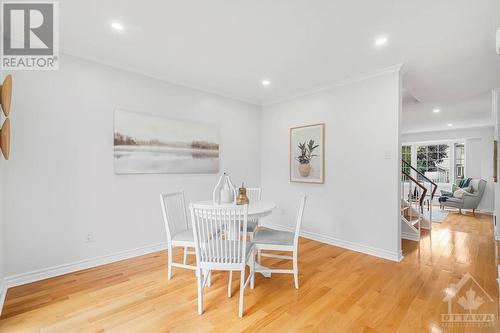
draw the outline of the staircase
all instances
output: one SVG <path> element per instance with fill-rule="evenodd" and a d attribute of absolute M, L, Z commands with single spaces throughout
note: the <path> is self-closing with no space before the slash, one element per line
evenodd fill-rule
<path fill-rule="evenodd" d="M 430 231 L 432 228 L 432 202 L 437 188 L 437 184 L 406 162 L 402 160 L 401 181 L 401 237 L 408 240 L 419 241 L 421 237 L 421 233 L 422 229 L 426 229 Z"/>

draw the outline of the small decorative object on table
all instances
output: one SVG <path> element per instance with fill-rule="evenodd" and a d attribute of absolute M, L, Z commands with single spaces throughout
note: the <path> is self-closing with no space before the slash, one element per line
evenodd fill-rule
<path fill-rule="evenodd" d="M 244 183 L 242 183 L 242 185 L 239 189 L 239 194 L 236 201 L 236 204 L 239 205 L 249 204 L 249 199 L 247 196 L 246 192 L 246 188 L 244 187 Z"/>
<path fill-rule="evenodd" d="M 213 201 L 214 205 L 227 204 L 236 203 L 236 191 L 231 181 L 229 176 L 225 173 L 219 178 L 219 180 L 213 191 Z"/>

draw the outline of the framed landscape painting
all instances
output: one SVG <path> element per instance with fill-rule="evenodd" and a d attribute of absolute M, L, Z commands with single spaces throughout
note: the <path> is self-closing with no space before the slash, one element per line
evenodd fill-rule
<path fill-rule="evenodd" d="M 324 146 L 325 124 L 310 125 L 290 128 L 290 182 L 317 183 L 324 183 Z"/>
<path fill-rule="evenodd" d="M 205 123 L 173 119 L 121 110 L 116 110 L 114 114 L 114 169 L 116 174 L 165 173 L 219 173 L 219 135 L 217 127 Z"/>

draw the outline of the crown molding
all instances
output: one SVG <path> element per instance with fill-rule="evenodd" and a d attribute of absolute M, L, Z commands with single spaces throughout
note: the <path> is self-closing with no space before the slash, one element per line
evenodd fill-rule
<path fill-rule="evenodd" d="M 328 85 L 316 87 L 316 88 L 292 95 L 286 97 L 282 97 L 268 102 L 262 103 L 263 107 L 285 102 L 295 99 L 300 98 L 319 93 L 335 89 L 340 87 L 349 85 L 353 84 L 377 77 L 396 72 L 399 72 L 400 74 L 404 74 L 405 70 L 404 64 L 399 64 L 377 70 L 369 72 L 364 74 L 353 76 L 347 78 Z"/>
<path fill-rule="evenodd" d="M 441 129 L 424 130 L 408 131 L 402 131 L 401 134 L 404 135 L 423 134 L 427 133 L 442 132 L 447 132 L 461 130 L 469 130 L 487 128 L 493 128 L 494 124 L 490 123 L 492 124 L 475 125 L 465 126 L 449 127 Z"/>
<path fill-rule="evenodd" d="M 278 98 L 267 102 L 260 102 L 221 92 L 204 88 L 194 85 L 174 80 L 162 75 L 148 71 L 141 70 L 132 66 L 113 64 L 94 57 L 77 55 L 77 53 L 69 49 L 65 48 L 60 51 L 60 54 L 70 56 L 79 59 L 110 67 L 116 69 L 151 78 L 176 86 L 189 89 L 203 93 L 208 94 L 259 107 L 263 107 L 291 100 L 298 98 L 333 89 L 387 74 L 399 71 L 402 75 L 406 72 L 404 64 L 399 64 L 373 71 L 363 74 L 349 77 L 345 79 L 324 86 L 320 86 L 303 92 Z"/>
<path fill-rule="evenodd" d="M 107 62 L 94 57 L 84 56 L 79 55 L 67 49 L 63 50 L 65 51 L 60 51 L 60 55 L 61 54 L 73 57 L 79 59 L 106 66 L 115 69 L 124 71 L 158 80 L 168 84 L 196 91 L 201 93 L 213 95 L 224 98 L 232 100 L 238 102 L 248 104 L 255 106 L 262 106 L 259 102 L 220 92 L 192 85 L 177 81 L 172 80 L 162 75 L 158 75 L 157 73 L 153 73 L 148 71 L 144 71 L 131 66 L 122 65 L 118 65 Z"/>

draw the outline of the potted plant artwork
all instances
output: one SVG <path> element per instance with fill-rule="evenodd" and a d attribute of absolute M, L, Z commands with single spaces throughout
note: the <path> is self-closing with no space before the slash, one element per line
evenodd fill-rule
<path fill-rule="evenodd" d="M 318 124 L 301 126 L 290 128 L 290 144 L 289 148 L 290 172 L 290 182 L 324 184 L 325 150 L 325 138 L 324 140 L 325 126 L 324 122 Z"/>
<path fill-rule="evenodd" d="M 299 161 L 298 169 L 301 176 L 304 177 L 308 177 L 311 171 L 311 165 L 310 163 L 313 158 L 317 156 L 317 155 L 313 153 L 315 149 L 319 147 L 319 145 L 314 143 L 316 142 L 312 139 L 308 142 L 298 143 L 298 147 L 300 151 L 300 155 L 295 158 Z"/>

